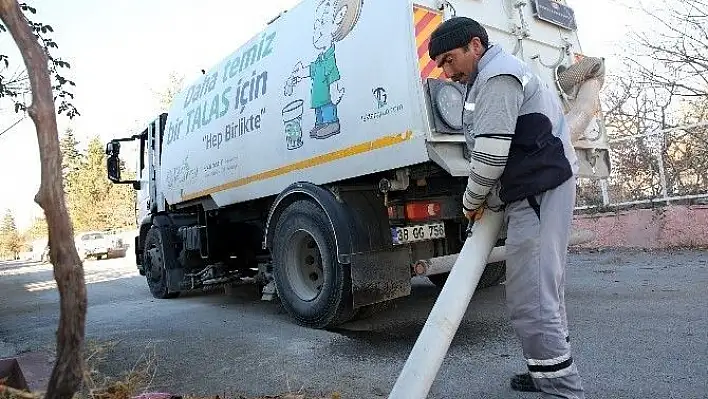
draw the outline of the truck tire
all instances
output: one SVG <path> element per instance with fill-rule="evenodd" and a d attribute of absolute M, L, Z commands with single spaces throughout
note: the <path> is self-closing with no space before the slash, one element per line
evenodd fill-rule
<path fill-rule="evenodd" d="M 338 262 L 334 233 L 332 224 L 323 210 L 313 202 L 308 200 L 299 200 L 287 206 L 278 219 L 274 230 L 273 253 L 273 275 L 278 295 L 284 308 L 299 324 L 312 328 L 328 328 L 343 323 L 352 317 L 352 285 L 349 267 Z"/>
<path fill-rule="evenodd" d="M 170 255 L 166 253 L 166 248 L 162 231 L 156 226 L 152 226 L 147 234 L 143 251 L 143 266 L 148 286 L 153 297 L 160 299 L 171 299 L 179 296 L 179 292 L 169 292 L 168 288 L 167 263 Z"/>
<path fill-rule="evenodd" d="M 477 289 L 483 289 L 498 285 L 504 280 L 506 273 L 506 266 L 505 261 L 496 262 L 488 264 L 481 276 L 478 284 Z M 444 273 L 428 276 L 428 279 L 439 288 L 443 287 L 448 277 L 449 273 Z"/>

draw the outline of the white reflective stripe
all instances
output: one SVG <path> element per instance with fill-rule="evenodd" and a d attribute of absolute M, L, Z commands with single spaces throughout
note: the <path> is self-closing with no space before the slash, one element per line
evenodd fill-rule
<path fill-rule="evenodd" d="M 466 110 L 471 112 L 475 110 L 475 103 L 466 102 L 464 105 L 464 107 Z"/>
<path fill-rule="evenodd" d="M 570 353 L 551 359 L 540 360 L 532 359 L 527 359 L 528 366 L 550 366 L 554 365 L 559 364 L 570 359 L 571 355 Z"/>
<path fill-rule="evenodd" d="M 537 379 L 552 378 L 556 378 L 563 377 L 569 375 L 573 372 L 572 365 L 561 370 L 556 371 L 552 372 L 530 372 L 531 377 Z"/>

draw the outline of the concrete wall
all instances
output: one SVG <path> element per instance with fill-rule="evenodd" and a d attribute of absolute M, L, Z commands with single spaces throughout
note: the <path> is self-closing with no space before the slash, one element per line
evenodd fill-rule
<path fill-rule="evenodd" d="M 677 247 L 708 247 L 708 206 L 666 206 L 661 208 L 649 209 L 640 209 L 590 215 L 576 215 L 574 222 L 574 228 L 591 230 L 597 234 L 596 240 L 580 246 L 586 248 L 632 248 L 663 249 Z"/>

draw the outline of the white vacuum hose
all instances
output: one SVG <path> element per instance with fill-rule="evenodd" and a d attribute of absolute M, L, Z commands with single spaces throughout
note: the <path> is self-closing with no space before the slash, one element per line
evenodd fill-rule
<path fill-rule="evenodd" d="M 496 212 L 486 208 L 481 219 L 474 223 L 471 234 L 466 240 L 443 288 L 439 295 L 406 363 L 390 394 L 388 399 L 425 399 L 459 326 L 486 266 L 488 257 L 496 242 L 502 225 L 503 211 Z"/>

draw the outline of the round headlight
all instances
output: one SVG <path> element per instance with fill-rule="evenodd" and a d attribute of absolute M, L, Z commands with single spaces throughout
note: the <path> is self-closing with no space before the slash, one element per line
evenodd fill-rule
<path fill-rule="evenodd" d="M 462 117 L 464 104 L 464 99 L 463 92 L 455 86 L 451 84 L 443 84 L 436 95 L 435 102 L 437 110 L 445 123 L 454 129 L 461 130 L 463 126 L 463 121 Z"/>

